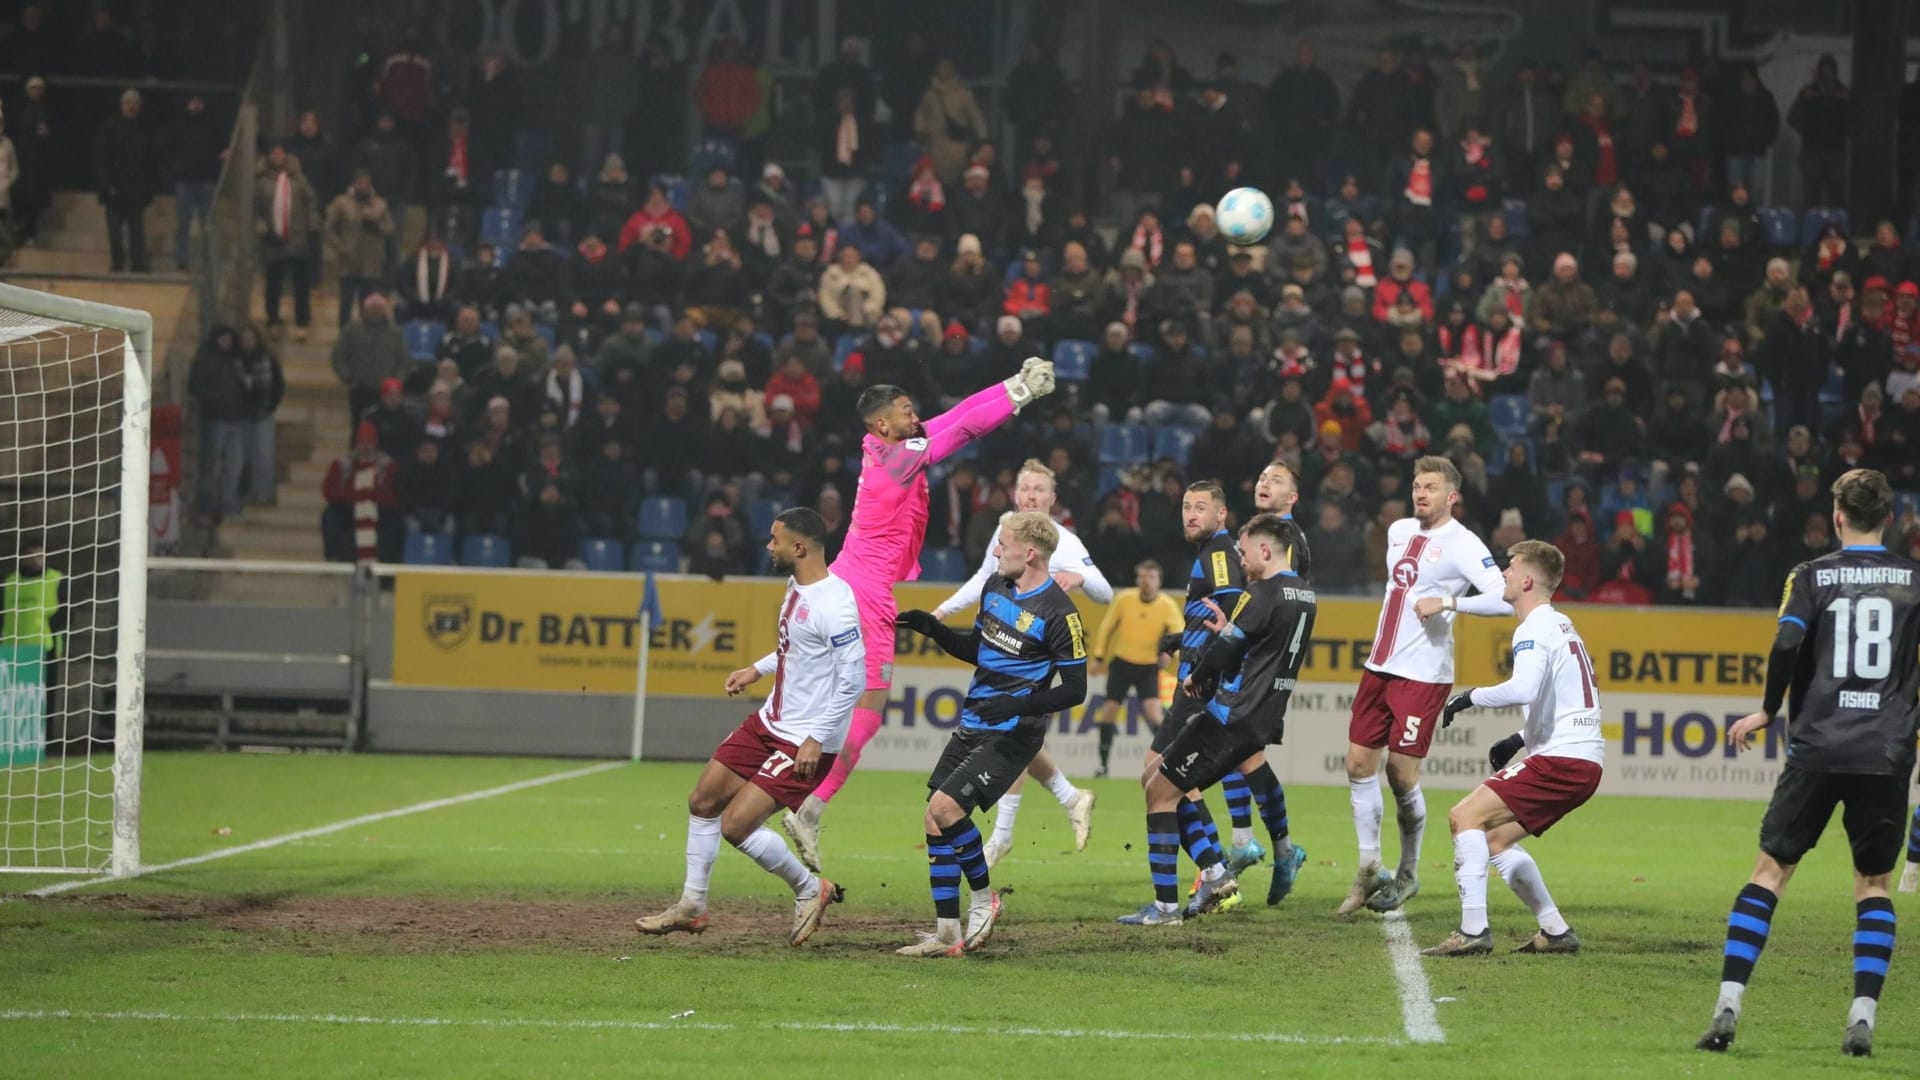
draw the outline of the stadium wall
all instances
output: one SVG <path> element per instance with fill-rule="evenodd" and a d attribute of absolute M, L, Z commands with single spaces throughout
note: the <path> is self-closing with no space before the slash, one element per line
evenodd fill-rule
<path fill-rule="evenodd" d="M 392 594 L 391 623 L 376 635 L 368 709 L 369 744 L 373 749 L 614 755 L 627 753 L 644 581 L 639 576 L 500 572 L 400 572 Z M 1724 745 L 1724 728 L 1759 703 L 1774 620 L 1766 612 L 1567 606 L 1596 663 L 1610 750 L 1603 790 L 1611 794 L 1765 798 L 1785 757 L 1778 735 L 1754 751 L 1736 755 Z M 724 698 L 724 676 L 771 650 L 782 583 L 764 578 L 728 581 L 657 577 L 660 618 L 651 631 L 645 757 L 698 761 L 756 702 Z M 1343 783 L 1348 709 L 1376 622 L 1377 602 L 1326 598 L 1280 746 L 1271 755 L 1283 782 Z M 863 768 L 926 769 L 954 724 L 970 671 L 916 636 L 903 634 L 886 724 L 865 752 Z M 1486 775 L 1486 747 L 1519 727 L 1518 710 L 1469 712 L 1436 737 L 1422 783 L 1439 789 L 1469 789 Z M 1513 620 L 1462 617 L 1456 625 L 1458 686 L 1489 685 L 1506 677 Z M 1096 759 L 1098 698 L 1055 719 L 1048 747 L 1069 774 L 1090 774 Z M 1122 716 L 1116 761 L 1138 761 L 1149 735 L 1135 702 Z M 908 583 L 897 588 L 901 608 L 933 608 L 947 587 Z M 1097 626 L 1104 609 L 1079 599 L 1090 626 Z"/>

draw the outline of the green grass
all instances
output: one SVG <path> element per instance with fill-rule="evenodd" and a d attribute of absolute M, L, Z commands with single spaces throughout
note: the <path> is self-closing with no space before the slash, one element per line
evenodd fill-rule
<path fill-rule="evenodd" d="M 1386 1066 L 1417 1076 L 1911 1076 L 1920 1057 L 1919 969 L 1897 956 L 1879 1018 L 1878 1059 L 1847 1061 L 1837 1054 L 1850 988 L 1852 908 L 1844 846 L 1836 833 L 1806 861 L 1776 920 L 1733 1054 L 1711 1058 L 1691 1050 L 1715 993 L 1726 908 L 1752 864 L 1759 804 L 1602 798 L 1529 847 L 1588 950 L 1578 956 L 1424 961 L 1446 1043 L 1405 1043 L 1398 993 L 1379 920 L 1330 918 L 1353 869 L 1345 790 L 1306 787 L 1289 792 L 1296 837 L 1312 852 L 1295 897 L 1169 929 L 1130 931 L 1111 922 L 1148 896 L 1138 787 L 1125 780 L 1101 782 L 1093 845 L 1073 855 L 1063 815 L 1038 787 L 1025 799 L 1017 846 L 993 877 L 1012 892 L 993 944 L 962 961 L 904 961 L 891 951 L 932 922 L 920 833 L 921 777 L 864 772 L 833 805 L 824 842 L 830 871 L 849 891 L 811 947 L 792 951 L 783 943 L 790 896 L 738 854 L 723 850 L 712 887 L 713 927 L 704 937 L 637 938 L 629 921 L 677 895 L 691 764 L 630 766 L 52 898 L 0 904 L 0 1071 L 9 1076 L 765 1075 L 814 1067 L 855 1076 L 927 1073 L 936 1062 L 986 1075 L 1126 1076 L 1157 1070 L 1347 1076 Z M 169 754 L 148 757 L 144 856 L 153 865 L 365 814 L 577 768 L 581 763 L 517 759 Z M 1450 794 L 1434 793 L 1423 892 L 1408 913 L 1418 943 L 1436 942 L 1457 920 L 1443 823 Z M 1504 949 L 1531 932 L 1528 914 L 1495 879 L 1492 927 Z M 0 887 L 16 893 L 47 881 L 4 876 Z M 1266 870 L 1246 875 L 1263 896 Z"/>

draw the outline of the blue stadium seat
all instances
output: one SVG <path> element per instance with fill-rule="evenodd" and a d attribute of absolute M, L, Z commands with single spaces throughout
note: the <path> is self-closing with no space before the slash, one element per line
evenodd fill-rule
<path fill-rule="evenodd" d="M 710 353 L 716 353 L 719 346 L 718 332 L 712 329 L 703 328 L 695 331 L 696 340 Z"/>
<path fill-rule="evenodd" d="M 1128 352 L 1135 356 L 1141 365 L 1149 367 L 1157 361 L 1157 350 L 1148 342 L 1132 342 L 1127 347 Z"/>
<path fill-rule="evenodd" d="M 481 336 L 491 343 L 498 344 L 502 339 L 502 335 L 497 323 L 490 321 L 484 321 L 480 323 L 479 329 Z"/>
<path fill-rule="evenodd" d="M 553 326 L 543 322 L 536 322 L 533 327 L 535 334 L 546 342 L 550 350 L 557 345 L 557 335 Z"/>
<path fill-rule="evenodd" d="M 985 352 L 987 348 L 987 343 L 986 339 L 977 335 L 969 336 L 967 347 L 970 355 L 977 355 Z"/>
<path fill-rule="evenodd" d="M 1760 212 L 1768 246 L 1777 249 L 1787 249 L 1796 246 L 1799 230 L 1797 217 L 1793 209 L 1781 207 L 1769 207 Z"/>
<path fill-rule="evenodd" d="M 752 340 L 770 353 L 774 349 L 776 344 L 774 339 L 768 331 L 755 331 L 751 336 Z"/>
<path fill-rule="evenodd" d="M 935 582 L 963 582 L 970 576 L 964 555 L 957 547 L 924 548 L 920 558 L 921 580 Z"/>
<path fill-rule="evenodd" d="M 1507 456 L 1512 445 L 1517 443 L 1526 446 L 1530 463 L 1535 460 L 1533 440 L 1525 435 L 1502 436 L 1497 451 L 1487 462 L 1489 476 L 1499 476 L 1507 466 Z"/>
<path fill-rule="evenodd" d="M 543 128 L 522 129 L 516 136 L 514 151 L 516 165 L 526 169 L 535 169 L 543 167 L 547 162 L 547 133 Z"/>
<path fill-rule="evenodd" d="M 444 533 L 409 530 L 405 538 L 403 562 L 409 565 L 446 566 L 453 564 L 451 540 Z"/>
<path fill-rule="evenodd" d="M 1848 212 L 1844 208 L 1826 207 L 1813 207 L 1806 210 L 1801 220 L 1800 231 L 1800 246 L 1809 246 L 1816 241 L 1820 233 L 1830 224 L 1837 226 L 1843 235 L 1850 236 Z"/>
<path fill-rule="evenodd" d="M 730 173 L 734 171 L 737 163 L 737 150 L 733 140 L 722 137 L 706 137 L 695 143 L 692 151 L 690 171 L 692 175 L 703 177 L 715 167 L 725 168 Z"/>
<path fill-rule="evenodd" d="M 532 172 L 521 169 L 505 169 L 496 171 L 492 178 L 492 206 L 510 208 L 523 213 L 533 197 L 535 185 Z"/>
<path fill-rule="evenodd" d="M 1170 458 L 1183 467 L 1187 465 L 1192 447 L 1198 436 L 1197 429 L 1181 426 L 1162 426 L 1153 431 L 1152 456 L 1155 460 Z"/>
<path fill-rule="evenodd" d="M 773 522 L 783 507 L 778 501 L 769 499 L 757 499 L 747 505 L 747 518 L 752 534 L 749 539 L 757 542 L 769 535 Z"/>
<path fill-rule="evenodd" d="M 684 212 L 689 194 L 688 182 L 684 176 L 672 174 L 659 174 L 652 177 L 650 183 L 663 186 L 670 204 L 675 211 Z"/>
<path fill-rule="evenodd" d="M 642 499 L 639 511 L 638 523 L 640 536 L 645 539 L 660 539 L 677 540 L 688 531 L 688 510 L 685 500 L 677 497 L 656 496 Z"/>
<path fill-rule="evenodd" d="M 1509 198 L 1504 200 L 1502 214 L 1506 222 L 1510 238 L 1514 240 L 1523 240 L 1529 237 L 1528 204 L 1524 198 Z"/>
<path fill-rule="evenodd" d="M 1695 229 L 1695 245 L 1704 245 L 1709 242 L 1712 225 L 1719 208 L 1713 205 L 1707 205 L 1700 208 L 1694 223 Z"/>
<path fill-rule="evenodd" d="M 1103 498 L 1121 486 L 1120 470 L 1117 466 L 1109 465 L 1103 465 L 1099 471 L 1095 494 L 1096 498 Z"/>
<path fill-rule="evenodd" d="M 632 548 L 628 566 L 631 571 L 651 573 L 678 573 L 681 568 L 681 555 L 678 543 L 671 541 L 644 540 L 635 542 Z"/>
<path fill-rule="evenodd" d="M 409 354 L 416 360 L 431 360 L 447 332 L 443 323 L 431 320 L 411 320 L 404 324 L 404 333 Z"/>
<path fill-rule="evenodd" d="M 1901 521 L 1908 513 L 1920 514 L 1920 492 L 1905 492 L 1896 494 L 1894 508 L 1896 522 Z"/>
<path fill-rule="evenodd" d="M 1099 449 L 1100 463 L 1122 465 L 1136 463 L 1145 459 L 1149 448 L 1147 434 L 1142 426 L 1124 423 L 1110 424 L 1102 433 Z"/>
<path fill-rule="evenodd" d="M 587 538 L 582 541 L 578 556 L 587 570 L 605 572 L 620 572 L 623 568 L 625 552 L 618 540 L 605 538 Z"/>
<path fill-rule="evenodd" d="M 833 357 L 833 365 L 835 372 L 843 369 L 849 355 L 856 350 L 860 342 L 860 336 L 852 334 L 842 334 L 836 339 Z"/>
<path fill-rule="evenodd" d="M 505 537 L 494 534 L 471 534 L 464 539 L 461 546 L 459 562 L 462 566 L 502 568 L 510 566 L 512 562 L 511 546 Z"/>
<path fill-rule="evenodd" d="M 1488 402 L 1492 425 L 1500 435 L 1525 435 L 1530 417 L 1530 402 L 1527 396 L 1522 394 L 1494 395 Z"/>
<path fill-rule="evenodd" d="M 1093 342 L 1073 339 L 1063 339 L 1056 344 L 1052 358 L 1057 379 L 1070 382 L 1083 382 L 1089 377 L 1090 362 L 1096 351 L 1097 347 Z"/>
<path fill-rule="evenodd" d="M 481 218 L 480 241 L 494 245 L 498 249 L 509 250 L 517 245 L 520 222 L 520 212 L 517 208 L 495 206 L 484 211 Z"/>

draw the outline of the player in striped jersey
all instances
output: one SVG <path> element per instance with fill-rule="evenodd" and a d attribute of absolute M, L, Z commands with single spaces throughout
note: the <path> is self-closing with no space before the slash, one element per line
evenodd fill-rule
<path fill-rule="evenodd" d="M 948 628 L 929 612 L 911 610 L 900 615 L 898 623 L 936 642 L 946 653 L 977 667 L 961 708 L 959 724 L 927 782 L 931 793 L 924 819 L 937 931 L 898 953 L 918 957 L 955 957 L 986 942 L 1002 908 L 991 886 L 981 837 L 970 816 L 973 810 L 991 807 L 1031 762 L 1043 743 L 1050 714 L 1084 702 L 1087 688 L 1085 630 L 1073 601 L 1049 575 L 1048 564 L 1057 542 L 1058 529 L 1045 514 L 1022 512 L 1007 517 L 998 534 L 998 573 L 987 583 L 973 628 L 965 633 Z M 960 880 L 964 875 L 972 893 L 964 931 L 960 915 Z"/>
<path fill-rule="evenodd" d="M 1075 850 L 1083 850 L 1090 838 L 1095 793 L 1072 785 L 1043 748 L 1029 767 L 998 802 L 994 830 L 984 849 L 989 868 L 993 866 L 1011 849 L 1014 828 L 1025 780 L 1030 775 L 1044 783 L 1066 812 L 1075 834 Z M 1081 589 L 1096 602 L 1107 603 L 1113 599 L 1113 590 L 1076 534 L 1056 522 L 1058 541 L 1049 561 L 1050 577 L 1065 590 Z M 1014 508 L 1012 512 L 1051 514 L 1057 497 L 1056 478 L 1051 468 L 1031 458 L 1023 464 L 1015 481 Z M 985 585 L 998 572 L 997 551 L 989 550 L 976 574 L 934 609 L 935 618 L 945 619 L 979 602 Z"/>
<path fill-rule="evenodd" d="M 794 507 L 776 517 L 767 547 L 775 570 L 791 574 L 781 608 L 776 649 L 751 667 L 730 673 L 724 688 L 733 697 L 767 674 L 776 680 L 767 701 L 719 745 L 688 798 L 687 874 L 681 899 L 661 913 L 635 920 L 641 933 L 704 932 L 709 920 L 705 898 L 721 837 L 793 888 L 796 899 L 789 944 L 802 945 L 817 929 L 827 906 L 840 898 L 839 887 L 803 866 L 779 835 L 763 825 L 778 807 L 795 807 L 825 779 L 846 739 L 854 706 L 864 688 L 866 657 L 857 602 L 852 588 L 828 570 L 825 558 L 828 530 L 817 511 Z"/>

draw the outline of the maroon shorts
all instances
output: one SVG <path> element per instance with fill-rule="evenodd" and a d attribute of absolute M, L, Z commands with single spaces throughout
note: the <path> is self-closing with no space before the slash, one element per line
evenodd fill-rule
<path fill-rule="evenodd" d="M 1452 685 L 1420 682 L 1367 669 L 1363 673 L 1352 706 L 1350 722 L 1350 743 L 1371 749 L 1385 748 L 1394 753 L 1421 759 L 1427 756 L 1435 730 L 1438 726 Z"/>
<path fill-rule="evenodd" d="M 1533 754 L 1493 775 L 1485 783 L 1513 813 L 1517 821 L 1531 835 L 1540 836 L 1563 817 L 1586 802 L 1596 792 L 1602 777 L 1602 766 L 1583 759 Z"/>
<path fill-rule="evenodd" d="M 812 777 L 803 779 L 796 774 L 794 759 L 798 747 L 775 737 L 765 726 L 758 714 L 754 712 L 722 742 L 712 755 L 713 760 L 762 790 L 787 809 L 796 810 L 831 771 L 836 754 L 822 753 Z"/>

